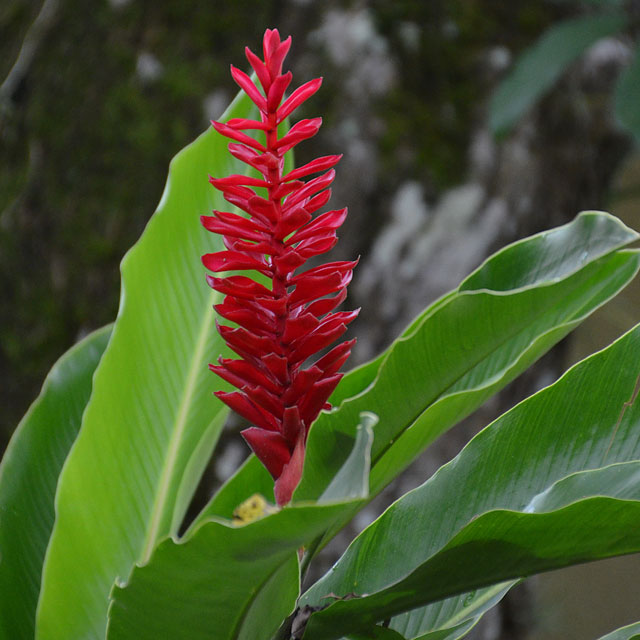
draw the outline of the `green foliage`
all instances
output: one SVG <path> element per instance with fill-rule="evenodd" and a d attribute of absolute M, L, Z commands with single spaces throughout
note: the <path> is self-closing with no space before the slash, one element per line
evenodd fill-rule
<path fill-rule="evenodd" d="M 572 19 L 550 27 L 535 44 L 520 55 L 514 67 L 501 84 L 493 96 L 491 101 L 489 124 L 494 133 L 499 134 L 505 133 L 550 89 L 565 70 L 574 61 L 591 45 L 603 38 L 619 32 L 627 24 L 624 14 L 607 14 L 593 15 Z"/>
<path fill-rule="evenodd" d="M 640 639 L 640 622 L 638 622 L 619 629 L 607 635 L 599 639 L 601 640 L 636 640 Z"/>
<path fill-rule="evenodd" d="M 616 249 L 636 239 L 637 235 L 606 215 L 587 212 L 568 225 L 515 244 L 492 257 L 464 282 L 456 292 L 427 309 L 405 334 L 390 347 L 371 381 L 372 372 L 365 365 L 351 374 L 363 378 L 360 388 L 330 413 L 321 414 L 312 433 L 302 481 L 295 495 L 299 499 L 315 498 L 331 477 L 344 455 L 344 445 L 351 437 L 349 425 L 365 407 L 380 416 L 372 456 L 371 493 L 375 494 L 412 461 L 428 444 L 492 395 L 566 334 L 591 312 L 615 294 L 638 270 L 638 256 L 634 253 L 615 253 Z M 516 271 L 512 265 L 520 259 L 525 266 Z M 400 405 L 392 399 L 404 397 Z M 347 375 L 346 384 L 354 384 Z"/>
<path fill-rule="evenodd" d="M 364 415 L 353 450 L 337 477 L 337 481 L 316 504 L 302 504 L 285 507 L 277 513 L 236 528 L 231 523 L 218 520 L 205 521 L 178 543 L 168 540 L 160 544 L 147 565 L 135 569 L 126 585 L 115 588 L 109 616 L 108 640 L 123 640 L 128 638 L 153 639 L 163 636 L 175 639 L 209 639 L 214 628 L 217 640 L 269 640 L 277 630 L 283 619 L 293 611 L 299 591 L 299 575 L 296 550 L 321 535 L 343 513 L 354 506 L 361 505 L 368 492 L 369 454 L 373 437 L 370 417 Z M 177 609 L 173 603 L 178 601 L 184 603 Z"/>
<path fill-rule="evenodd" d="M 43 378 L 57 357 L 86 332 L 110 322 L 117 313 L 120 259 L 141 233 L 164 182 L 166 165 L 176 151 L 206 127 L 212 103 L 236 91 L 228 75 L 228 62 L 243 66 L 242 46 L 257 40 L 265 24 L 286 24 L 303 37 L 322 22 L 326 2 L 301 5 L 242 0 L 210 6 L 191 0 L 166 0 L 161 3 L 103 2 L 88 10 L 83 0 L 46 3 L 56 7 L 53 23 L 36 44 L 35 57 L 7 106 L 0 98 L 0 285 L 4 303 L 0 309 L 0 406 L 0 450 L 38 390 Z M 479 96 L 486 90 L 477 62 L 489 43 L 506 40 L 508 47 L 520 48 L 552 20 L 558 9 L 549 3 L 470 3 L 466 0 L 370 2 L 370 12 L 398 64 L 397 87 L 376 106 L 376 117 L 384 116 L 380 175 L 386 175 L 368 201 L 369 234 L 386 213 L 388 191 L 408 175 L 447 186 L 458 182 L 466 171 L 468 138 Z M 43 0 L 2 0 L 0 12 L 0 77 L 5 79 Z M 309 114 L 323 113 L 327 120 L 339 120 L 345 92 L 326 92 L 332 99 L 318 98 Z M 152 54 L 164 70 L 156 79 L 142 80 L 136 69 L 140 53 Z M 402 42 L 400 27 L 407 22 L 423 26 L 419 50 L 414 52 Z M 324 68 L 325 84 L 338 87 L 344 72 Z M 448 38 L 443 27 L 454 24 L 460 33 Z"/>
<path fill-rule="evenodd" d="M 53 15 L 48 28 L 38 32 L 29 44 L 34 55 L 13 93 L 0 96 L 0 284 L 3 302 L 0 311 L 0 452 L 57 357 L 82 335 L 113 320 L 118 309 L 120 259 L 141 233 L 159 197 L 171 156 L 206 128 L 209 117 L 218 116 L 236 89 L 228 74 L 228 51 L 239 52 L 233 62 L 241 65 L 243 44 L 258 39 L 265 24 L 276 24 L 282 11 L 273 3 L 242 0 L 210 6 L 194 0 L 166 0 L 160 3 L 102 2 L 88 4 L 84 0 L 1 0 L 0 11 L 0 85 L 12 67 L 43 3 Z M 163 71 L 156 79 L 144 80 L 136 69 L 141 53 L 153 55 Z M 215 91 L 223 103 L 219 112 L 210 115 L 207 99 Z"/>
<path fill-rule="evenodd" d="M 640 267 L 640 251 L 625 248 L 640 236 L 607 213 L 585 212 L 569 224 L 516 243 L 496 253 L 451 292 L 426 309 L 384 354 L 346 375 L 333 396 L 334 410 L 322 413 L 310 432 L 303 478 L 290 506 L 241 525 L 229 520 L 240 503 L 257 491 L 271 498 L 272 481 L 253 457 L 221 488 L 182 538 L 179 534 L 186 509 L 222 427 L 227 410 L 211 395 L 207 364 L 222 351 L 211 307 L 217 296 L 204 285 L 198 256 L 211 250 L 211 238 L 197 225 L 197 214 L 225 206 L 203 178 L 203 168 L 217 175 L 239 172 L 220 137 L 210 130 L 173 159 L 163 199 L 142 237 L 123 261 L 121 307 L 105 352 L 108 329 L 88 339 L 61 360 L 12 443 L 0 473 L 0 506 L 22 510 L 20 517 L 3 519 L 0 528 L 0 580 L 7 581 L 27 568 L 15 591 L 16 607 L 4 607 L 3 636 L 32 629 L 37 595 L 36 638 L 140 639 L 158 637 L 284 639 L 294 635 L 315 638 L 454 640 L 463 636 L 518 578 L 556 567 L 640 550 L 640 472 L 638 380 L 640 326 L 491 424 L 429 481 L 400 499 L 355 540 L 335 567 L 298 601 L 301 577 L 318 549 L 431 442 L 499 390 L 629 282 Z M 237 99 L 224 117 L 249 117 L 249 102 Z M 52 440 L 42 430 L 55 424 Z"/>
<path fill-rule="evenodd" d="M 331 629 L 350 629 L 349 619 L 358 624 L 390 617 L 402 611 L 458 593 L 570 564 L 640 550 L 640 403 L 632 402 L 639 378 L 640 328 L 635 329 L 605 350 L 574 367 L 556 383 L 518 405 L 480 433 L 453 461 L 444 467 L 425 484 L 404 496 L 355 540 L 337 565 L 302 598 L 301 604 L 318 604 L 321 595 L 332 592 L 340 596 L 353 591 L 366 596 L 337 602 L 311 618 L 307 638 L 332 638 Z M 401 632 L 421 633 L 451 626 L 448 622 L 476 616 L 495 595 L 491 590 L 454 598 L 416 616 L 420 628 L 410 616 L 402 621 Z"/>
<path fill-rule="evenodd" d="M 343 463 L 352 446 L 360 412 L 370 410 L 380 418 L 372 451 L 371 496 L 375 495 L 414 460 L 426 446 L 497 392 L 591 313 L 618 292 L 638 272 L 639 254 L 617 250 L 637 239 L 639 235 L 605 213 L 584 213 L 570 224 L 516 243 L 489 259 L 454 291 L 423 312 L 388 350 L 372 362 L 347 374 L 331 399 L 336 408 L 319 416 L 311 433 L 302 481 L 295 494 L 295 500 L 317 499 Z M 259 465 L 249 462 L 212 500 L 196 521 L 213 514 L 228 514 L 230 500 L 225 493 L 243 487 L 242 498 L 252 493 L 248 487 L 265 479 Z"/>
<path fill-rule="evenodd" d="M 79 430 L 83 412 L 91 393 L 91 378 L 109 339 L 112 328 L 107 327 L 90 335 L 64 355 L 54 366 L 44 383 L 42 391 L 18 427 L 0 465 L 0 638 L 33 638 L 43 560 L 54 523 L 54 497 L 60 471 Z"/>
<path fill-rule="evenodd" d="M 376 625 L 366 631 L 349 635 L 346 640 L 403 640 L 402 636 L 392 629 Z"/>
<path fill-rule="evenodd" d="M 45 564 L 38 614 L 38 638 L 101 637 L 106 625 L 109 590 L 116 578 L 125 579 L 134 563 L 148 560 L 157 542 L 168 535 L 175 535 L 226 417 L 227 410 L 211 393 L 207 363 L 222 350 L 222 341 L 215 330 L 212 305 L 217 295 L 204 284 L 199 258 L 212 243 L 198 223 L 197 214 L 223 207 L 222 198 L 211 188 L 202 172 L 204 166 L 221 175 L 241 170 L 229 156 L 223 139 L 210 129 L 172 161 L 166 189 L 156 213 L 142 237 L 123 262 L 121 306 L 108 349 L 95 375 L 93 395 L 85 413 L 81 433 L 62 473 L 57 497 L 57 516 Z M 233 102 L 225 117 L 245 117 L 250 113 L 247 99 Z M 61 594 L 61 581 L 69 586 Z"/>

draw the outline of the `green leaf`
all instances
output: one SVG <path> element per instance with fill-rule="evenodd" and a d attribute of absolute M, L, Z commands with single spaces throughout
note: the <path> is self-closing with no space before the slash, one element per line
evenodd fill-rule
<path fill-rule="evenodd" d="M 320 498 L 324 503 L 338 498 L 363 498 L 369 495 L 370 454 L 373 438 L 373 428 L 379 418 L 369 412 L 363 412 L 360 417 L 360 423 L 357 428 L 355 443 L 351 453 L 338 473 Z M 231 518 L 235 508 L 255 493 L 267 494 L 272 491 L 273 481 L 270 475 L 256 457 L 252 455 L 245 462 L 223 486 L 195 519 L 185 534 L 187 536 L 204 521 L 214 517 Z"/>
<path fill-rule="evenodd" d="M 416 640 L 458 640 L 466 636 L 470 632 L 480 619 L 480 617 L 475 617 L 457 625 L 440 630 L 432 631 L 418 637 Z"/>
<path fill-rule="evenodd" d="M 616 85 L 614 101 L 615 107 L 615 114 L 620 123 L 633 134 L 638 142 L 640 142 L 640 102 L 640 44 L 638 44 L 634 57 L 630 65 L 622 71 Z"/>
<path fill-rule="evenodd" d="M 466 635 L 477 623 L 477 618 L 450 629 L 439 631 L 430 632 L 414 640 L 458 640 Z M 405 637 L 392 628 L 386 628 L 376 625 L 366 632 L 354 633 L 347 635 L 346 640 L 367 640 L 371 638 L 382 640 L 405 640 Z"/>
<path fill-rule="evenodd" d="M 373 449 L 370 494 L 372 498 L 442 433 L 462 419 L 519 374 L 632 279 L 639 267 L 636 253 L 614 252 L 638 239 L 638 234 L 610 215 L 602 212 L 584 212 L 569 224 L 514 243 L 495 254 L 466 279 L 457 290 L 443 296 L 419 315 L 393 344 L 376 359 L 347 373 L 331 399 L 335 409 L 321 414 L 310 432 L 302 482 L 294 494 L 294 500 L 317 500 L 352 450 L 359 413 L 369 410 L 380 416 Z M 197 522 L 213 514 L 229 517 L 233 507 L 253 493 L 247 488 L 260 481 L 259 464 L 249 461 L 207 506 Z M 351 513 L 327 535 L 339 529 L 355 513 Z M 233 493 L 227 500 L 227 489 Z"/>
<path fill-rule="evenodd" d="M 321 536 L 344 511 L 362 503 L 367 494 L 369 454 L 373 437 L 371 425 L 376 418 L 365 414 L 362 419 L 354 449 L 321 502 L 313 505 L 291 505 L 272 515 L 238 528 L 219 519 L 202 522 L 190 530 L 181 542 L 166 539 L 155 551 L 148 564 L 135 568 L 127 584 L 117 585 L 112 592 L 113 602 L 109 615 L 108 640 L 172 638 L 193 640 L 211 638 L 214 629 L 216 640 L 269 640 L 294 608 L 299 591 L 298 549 Z"/>
<path fill-rule="evenodd" d="M 251 496 L 257 493 L 267 496 L 272 496 L 274 482 L 272 477 L 256 456 L 252 454 L 222 486 L 206 506 L 194 520 L 185 534 L 187 535 L 204 521 L 213 517 L 231 519 L 235 508 Z"/>
<path fill-rule="evenodd" d="M 349 456 L 340 470 L 332 480 L 320 498 L 320 502 L 324 503 L 336 500 L 364 498 L 368 496 L 369 490 L 370 454 L 374 438 L 373 429 L 378 422 L 378 417 L 370 412 L 363 412 L 360 416 L 360 422 L 357 428 L 355 443 Z"/>
<path fill-rule="evenodd" d="M 449 594 L 517 574 L 531 574 L 607 557 L 637 552 L 640 548 L 640 539 L 637 532 L 640 525 L 640 501 L 624 501 L 607 498 L 592 497 L 549 514 L 519 514 L 509 511 L 497 511 L 481 516 L 458 535 L 428 566 L 422 567 L 394 586 L 358 600 L 351 607 L 341 601 L 311 618 L 307 638 L 323 639 L 340 638 L 340 633 L 392 614 L 408 606 L 438 599 L 438 594 Z M 425 586 L 435 584 L 439 587 L 423 590 Z M 551 557 L 539 557 L 547 552 Z M 471 565 L 473 570 L 464 575 Z M 448 570 L 453 562 L 454 570 Z"/>
<path fill-rule="evenodd" d="M 374 379 L 367 388 L 329 412 L 320 415 L 310 432 L 302 482 L 293 496 L 297 500 L 316 499 L 337 471 L 353 444 L 353 428 L 361 412 L 368 410 L 379 416 L 372 453 L 370 495 L 375 495 L 416 458 L 425 447 L 503 387 L 630 281 L 638 270 L 638 253 L 616 250 L 637 239 L 638 235 L 607 214 L 591 212 L 582 214 L 569 224 L 516 243 L 495 254 L 467 279 L 453 295 L 447 296 L 428 309 L 412 325 L 412 333 L 406 333 L 388 349 Z"/>
<path fill-rule="evenodd" d="M 326 525 L 326 520 L 336 513 L 340 506 L 284 508 L 278 513 L 235 529 L 229 522 L 213 521 L 204 523 L 182 544 L 169 539 L 161 543 L 145 566 L 135 567 L 126 585 L 115 587 L 112 593 L 113 602 L 109 614 L 108 640 L 139 640 L 163 638 L 196 640 L 201 639 L 268 640 L 294 608 L 299 586 L 297 549 L 319 534 Z"/>
<path fill-rule="evenodd" d="M 127 578 L 135 562 L 148 560 L 159 539 L 176 534 L 189 501 L 221 429 L 227 410 L 212 394 L 214 384 L 206 365 L 223 351 L 221 339 L 215 330 L 212 306 L 220 297 L 206 285 L 200 255 L 223 247 L 220 239 L 202 229 L 198 216 L 226 206 L 222 196 L 207 183 L 207 172 L 217 175 L 242 172 L 242 165 L 227 153 L 226 140 L 211 128 L 173 159 L 163 197 L 144 234 L 123 260 L 121 305 L 110 343 L 96 373 L 93 391 L 76 444 L 63 471 L 56 498 L 57 517 L 46 558 L 37 621 L 38 639 L 79 638 L 104 638 L 110 590 L 114 580 Z M 247 97 L 236 99 L 222 118 L 249 117 L 251 108 Z"/>
<path fill-rule="evenodd" d="M 600 638 L 600 640 L 636 640 L 640 639 L 640 622 L 637 622 L 619 629 Z"/>
<path fill-rule="evenodd" d="M 361 593 L 363 597 L 340 601 L 311 616 L 304 639 L 336 638 L 401 612 L 481 587 L 568 565 L 640 550 L 640 402 L 636 401 L 640 384 L 640 325 L 606 349 L 571 368 L 559 381 L 516 406 L 476 436 L 452 462 L 444 466 L 425 484 L 401 498 L 357 538 L 327 576 L 314 585 L 301 600 L 302 605 L 320 605 L 325 594 Z M 474 605 L 475 599 L 488 599 L 483 588 L 463 603 L 454 597 L 423 610 L 421 629 L 397 629 L 409 638 L 420 632 L 446 628 L 446 620 L 462 620 L 465 606 L 472 617 L 484 610 Z"/>
<path fill-rule="evenodd" d="M 580 213 L 572 222 L 548 231 L 514 242 L 490 257 L 461 283 L 459 291 L 476 291 L 487 289 L 496 292 L 505 292 L 537 286 L 544 283 L 551 284 L 575 274 L 590 263 L 638 240 L 640 236 L 636 231 L 628 228 L 618 219 L 604 212 L 593 211 Z"/>
<path fill-rule="evenodd" d="M 499 86 L 491 99 L 489 121 L 490 127 L 495 134 L 504 134 L 550 89 L 570 64 L 578 58 L 584 51 L 598 40 L 616 33 L 626 26 L 626 19 L 623 14 L 611 13 L 604 13 L 570 19 L 550 27 L 535 44 L 524 51 L 518 58 L 513 68 Z"/>
<path fill-rule="evenodd" d="M 91 392 L 93 374 L 109 339 L 111 326 L 92 333 L 68 351 L 53 367 L 46 379 L 41 392 L 15 431 L 0 465 L 0 594 L 0 637 L 9 639 L 34 637 L 35 617 L 44 556 L 54 522 L 54 497 L 60 471 L 79 430 L 82 415 Z"/>
<path fill-rule="evenodd" d="M 405 634 L 407 638 L 419 640 L 457 640 L 466 636 L 479 621 L 484 613 L 499 603 L 511 587 L 517 584 L 519 580 L 502 583 L 481 590 L 477 590 L 422 607 L 414 609 L 393 617 L 392 622 L 393 627 Z"/>
<path fill-rule="evenodd" d="M 358 633 L 350 634 L 345 640 L 405 640 L 405 638 L 397 632 L 392 629 L 376 625 L 366 631 Z"/>

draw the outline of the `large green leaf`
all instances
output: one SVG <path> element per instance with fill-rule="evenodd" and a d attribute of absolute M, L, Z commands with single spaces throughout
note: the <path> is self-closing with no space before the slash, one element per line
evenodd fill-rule
<path fill-rule="evenodd" d="M 346 636 L 346 640 L 368 640 L 372 639 L 381 640 L 408 640 L 394 629 L 378 625 L 375 625 L 365 631 L 361 632 L 355 632 Z M 465 636 L 477 622 L 473 620 L 447 630 L 430 632 L 415 640 L 457 640 Z"/>
<path fill-rule="evenodd" d="M 93 391 L 78 438 L 62 474 L 56 498 L 57 518 L 46 557 L 37 622 L 38 639 L 104 638 L 110 591 L 115 579 L 126 579 L 135 562 L 148 560 L 156 543 L 165 536 L 175 534 L 222 426 L 227 410 L 212 394 L 213 381 L 206 365 L 222 351 L 222 342 L 215 330 L 212 305 L 220 296 L 205 285 L 200 255 L 221 248 L 221 239 L 206 232 L 199 223 L 199 215 L 226 206 L 221 196 L 207 182 L 207 172 L 217 175 L 242 172 L 242 166 L 227 153 L 225 139 L 211 129 L 173 158 L 163 197 L 144 234 L 123 260 L 121 302 L 111 341 L 96 373 Z M 237 98 L 222 118 L 245 117 L 251 114 L 248 98 Z"/>
<path fill-rule="evenodd" d="M 331 399 L 336 408 L 319 416 L 311 431 L 302 481 L 294 495 L 295 500 L 317 499 L 343 463 L 354 443 L 354 426 L 362 412 L 370 410 L 380 416 L 372 455 L 371 496 L 375 495 L 441 433 L 458 422 L 513 379 L 592 312 L 622 289 L 638 270 L 638 255 L 626 252 L 611 253 L 638 239 L 639 235 L 608 214 L 586 211 L 569 224 L 512 244 L 488 259 L 455 290 L 436 301 L 413 321 L 399 339 L 374 360 L 347 373 Z M 233 505 L 251 495 L 250 486 L 266 481 L 258 464 L 251 459 L 213 499 L 196 522 L 214 514 L 228 517 Z"/>
<path fill-rule="evenodd" d="M 273 478 L 256 456 L 252 454 L 246 460 L 238 469 L 221 487 L 189 527 L 187 534 L 197 527 L 204 521 L 212 517 L 231 519 L 234 509 L 240 504 L 254 494 L 258 493 L 267 496 L 273 495 Z"/>
<path fill-rule="evenodd" d="M 347 499 L 366 498 L 369 493 L 369 482 L 371 453 L 374 437 L 373 430 L 379 420 L 378 416 L 370 412 L 362 412 L 360 416 L 360 420 L 357 427 L 355 443 L 351 452 L 342 467 L 325 490 L 318 501 L 322 503 L 340 499 Z"/>
<path fill-rule="evenodd" d="M 376 625 L 364 632 L 350 634 L 346 640 L 405 640 L 402 636 L 392 629 Z"/>
<path fill-rule="evenodd" d="M 637 142 L 640 142 L 640 109 L 638 105 L 640 104 L 640 41 L 636 49 L 635 54 L 630 65 L 621 72 L 615 91 L 615 113 L 617 118 L 623 126 L 627 128 L 635 137 Z"/>
<path fill-rule="evenodd" d="M 54 497 L 60 471 L 79 430 L 83 412 L 90 396 L 93 374 L 109 339 L 112 327 L 106 327 L 89 335 L 60 358 L 46 378 L 41 392 L 17 428 L 0 465 L 0 638 L 13 640 L 33 638 L 37 603 L 44 556 L 54 522 Z"/>
<path fill-rule="evenodd" d="M 640 325 L 605 350 L 576 365 L 556 383 L 521 403 L 478 434 L 452 462 L 444 466 L 425 484 L 400 499 L 356 539 L 332 570 L 303 596 L 301 604 L 320 605 L 327 592 L 342 595 L 353 592 L 369 595 L 337 602 L 310 618 L 305 639 L 337 638 L 342 634 L 418 606 L 496 583 L 576 563 L 640 550 L 640 402 L 635 401 L 640 377 Z M 464 620 L 466 607 L 471 618 L 484 610 L 473 603 L 497 596 L 481 588 L 471 597 L 452 598 L 422 611 L 420 625 L 391 625 L 408 638 Z"/>
<path fill-rule="evenodd" d="M 497 89 L 491 100 L 489 122 L 491 129 L 498 134 L 507 132 L 529 108 L 549 90 L 569 65 L 590 46 L 600 39 L 614 34 L 622 29 L 626 23 L 625 15 L 616 13 L 607 13 L 570 19 L 549 28 L 534 45 L 524 51 L 517 60 L 515 65 Z"/>
<path fill-rule="evenodd" d="M 373 448 L 370 494 L 375 495 L 394 477 L 410 464 L 430 442 L 467 415 L 519 374 L 593 311 L 617 293 L 638 271 L 639 257 L 636 253 L 617 249 L 637 239 L 638 235 L 607 214 L 591 212 L 581 215 L 569 224 L 514 244 L 497 253 L 461 284 L 455 294 L 447 296 L 423 313 L 419 321 L 389 348 L 371 383 L 358 394 L 345 400 L 331 412 L 322 413 L 311 430 L 302 481 L 293 497 L 300 500 L 317 498 L 344 460 L 353 440 L 353 427 L 362 411 L 370 410 L 380 417 Z M 364 377 L 370 377 L 371 372 L 365 370 Z"/>
<path fill-rule="evenodd" d="M 341 633 L 389 616 L 403 608 L 436 599 L 440 596 L 523 573 L 530 574 L 607 557 L 637 552 L 640 548 L 640 500 L 631 501 L 592 497 L 548 514 L 518 514 L 511 511 L 495 511 L 481 516 L 458 535 L 429 563 L 392 587 L 360 599 L 340 601 L 310 619 L 307 640 L 341 638 Z"/>
<path fill-rule="evenodd" d="M 477 623 L 479 621 L 479 617 L 474 617 L 454 626 L 443 629 L 428 632 L 425 634 L 419 636 L 418 640 L 458 640 L 466 636 Z"/>
<path fill-rule="evenodd" d="M 640 639 L 640 622 L 623 627 L 617 630 L 600 638 L 600 640 L 636 640 Z"/>
<path fill-rule="evenodd" d="M 362 503 L 368 492 L 369 455 L 373 438 L 372 424 L 376 418 L 365 414 L 359 427 L 355 446 L 339 474 L 318 503 L 286 507 L 277 513 L 237 528 L 229 522 L 218 519 L 203 522 L 189 532 L 181 542 L 166 539 L 155 551 L 148 564 L 135 568 L 127 584 L 115 587 L 109 617 L 108 640 L 154 640 L 160 637 L 194 640 L 214 637 L 218 640 L 269 640 L 294 608 L 299 592 L 297 550 L 321 535 L 342 512 Z"/>
<path fill-rule="evenodd" d="M 115 588 L 109 616 L 108 640 L 141 640 L 163 638 L 197 640 L 201 639 L 268 640 L 294 608 L 299 586 L 297 549 L 319 535 L 343 505 L 285 507 L 278 513 L 235 529 L 229 522 L 215 521 L 204 522 L 185 542 L 177 543 L 169 539 L 160 544 L 147 565 L 134 568 L 126 586 Z M 259 607 L 263 615 L 254 615 Z"/>
<path fill-rule="evenodd" d="M 513 585 L 520 581 L 511 581 L 444 600 L 397 615 L 393 619 L 393 628 L 402 629 L 408 639 L 425 640 L 458 640 L 466 636 L 479 621 L 484 613 L 499 603 Z"/>
<path fill-rule="evenodd" d="M 204 521 L 213 517 L 231 518 L 235 507 L 255 493 L 267 495 L 272 491 L 273 481 L 270 475 L 256 457 L 252 455 L 245 462 L 214 496 L 193 522 L 185 534 L 187 536 Z M 350 458 L 362 461 L 361 465 L 351 464 L 348 458 L 340 471 L 333 479 L 321 498 L 326 501 L 338 497 L 353 497 L 353 495 L 368 495 L 369 488 L 370 452 L 373 439 L 373 428 L 379 419 L 373 414 L 365 412 L 360 417 L 361 427 L 356 438 Z M 352 495 L 344 493 L 345 487 L 349 487 Z"/>

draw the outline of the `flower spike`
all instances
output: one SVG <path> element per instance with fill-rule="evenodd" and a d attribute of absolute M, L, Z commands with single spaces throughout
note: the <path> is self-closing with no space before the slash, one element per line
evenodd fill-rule
<path fill-rule="evenodd" d="M 346 218 L 346 208 L 312 216 L 329 201 L 338 155 L 321 157 L 283 175 L 285 154 L 302 141 L 314 136 L 322 123 L 320 118 L 300 120 L 280 139 L 276 127 L 320 88 L 321 78 L 309 81 L 285 96 L 293 76 L 281 71 L 292 39 L 281 40 L 278 30 L 266 30 L 263 40 L 263 60 L 247 48 L 245 54 L 260 83 L 256 85 L 246 73 L 232 66 L 230 75 L 261 112 L 259 120 L 241 119 L 212 123 L 217 132 L 230 139 L 229 153 L 259 173 L 262 178 L 234 175 L 209 180 L 227 201 L 244 211 L 249 217 L 219 210 L 200 218 L 205 229 L 222 235 L 226 250 L 203 255 L 204 266 L 213 272 L 255 271 L 270 279 L 270 287 L 255 282 L 249 275 L 206 276 L 210 287 L 226 296 L 222 304 L 214 306 L 219 316 L 238 326 L 217 325 L 222 338 L 241 359 L 221 358 L 209 369 L 238 389 L 232 392 L 215 392 L 217 397 L 253 424 L 243 431 L 243 437 L 274 478 L 276 503 L 287 504 L 300 480 L 308 431 L 321 410 L 330 408 L 328 399 L 343 375 L 338 371 L 348 358 L 355 339 L 337 344 L 321 357 L 316 355 L 336 341 L 359 312 L 333 311 L 343 302 L 356 262 L 334 262 L 303 270 L 308 259 L 331 250 L 337 241 L 336 231 Z"/>

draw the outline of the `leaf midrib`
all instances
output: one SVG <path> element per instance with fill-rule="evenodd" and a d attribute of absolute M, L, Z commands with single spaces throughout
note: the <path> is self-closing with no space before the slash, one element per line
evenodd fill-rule
<path fill-rule="evenodd" d="M 463 608 L 453 615 L 449 617 L 446 621 L 437 628 L 430 631 L 442 630 L 453 627 L 466 621 L 472 618 L 476 615 L 482 615 L 482 612 L 478 613 L 478 610 L 504 589 L 506 593 L 513 586 L 519 582 L 519 580 L 510 581 L 506 586 L 504 582 L 486 588 L 485 593 L 468 606 Z M 459 596 L 453 597 L 462 597 L 463 593 Z"/>
<path fill-rule="evenodd" d="M 203 315 L 185 383 L 177 413 L 159 481 L 151 514 L 150 524 L 145 539 L 142 555 L 142 563 L 147 563 L 150 559 L 159 535 L 160 528 L 169 498 L 170 488 L 170 482 L 174 472 L 187 423 L 187 419 L 207 341 L 214 313 L 213 306 L 220 298 L 220 294 L 213 292 L 207 297 L 207 308 Z"/>
<path fill-rule="evenodd" d="M 375 473 L 375 467 L 390 450 L 399 443 L 403 435 L 430 409 L 438 403 L 459 393 L 467 393 L 480 390 L 487 385 L 480 385 L 469 389 L 451 392 L 451 388 L 461 379 L 490 355 L 490 351 L 463 372 L 432 399 L 427 406 L 411 419 L 405 422 L 405 426 L 394 436 L 393 440 L 385 445 L 377 455 L 371 457 L 371 473 Z M 569 319 L 562 323 L 554 326 L 539 334 L 530 342 L 528 347 L 514 360 L 503 369 L 501 376 L 507 375 L 522 359 L 540 339 L 551 332 L 574 325 L 580 322 L 598 308 L 609 301 L 614 296 L 610 296 L 587 314 L 583 313 L 578 315 L 580 309 L 584 309 L 584 305 Z M 385 485 L 370 485 L 370 493 L 365 503 L 366 505 L 377 496 Z M 495 348 L 499 348 L 525 330 L 527 326 L 522 326 L 500 342 Z M 321 540 L 317 549 L 323 548 L 326 544 L 337 532 L 336 529 L 327 539 L 326 532 L 321 536 Z M 464 295 L 492 294 L 488 290 L 459 292 Z M 543 311 L 535 317 L 535 322 L 549 311 L 549 307 L 545 307 Z M 368 389 L 373 388 L 380 374 L 378 374 Z M 610 255 L 622 250 L 618 249 L 613 251 Z M 554 309 L 559 303 L 559 300 L 553 305 Z M 640 267 L 636 266 L 636 273 Z M 350 402 L 351 398 L 344 401 Z"/>
<path fill-rule="evenodd" d="M 485 385 L 477 385 L 473 388 L 450 391 L 454 386 L 474 369 L 479 366 L 494 352 L 499 349 L 522 333 L 532 324 L 536 322 L 552 309 L 556 309 L 562 300 L 558 300 L 550 307 L 545 307 L 540 313 L 535 315 L 533 322 L 529 322 L 525 325 L 521 326 L 512 333 L 506 334 L 506 338 L 499 340 L 494 348 L 485 353 L 461 373 L 437 394 L 426 407 L 405 423 L 405 425 L 394 437 L 371 461 L 372 467 L 396 444 L 404 433 L 413 426 L 416 421 L 430 408 L 440 401 L 457 393 L 467 393 L 474 390 L 481 390 Z M 538 340 L 549 333 L 569 326 L 573 324 L 578 323 L 584 319 L 598 308 L 610 300 L 612 296 L 610 296 L 587 314 L 576 315 L 584 309 L 584 305 L 570 318 L 561 323 L 551 327 L 540 333 L 529 343 L 528 347 L 506 366 L 501 369 L 501 377 L 516 365 Z M 459 292 L 463 294 L 474 295 L 485 293 L 491 293 L 486 290 L 480 290 L 471 292 Z M 591 295 L 590 301 L 596 296 Z M 611 255 L 621 250 L 615 250 Z"/>

